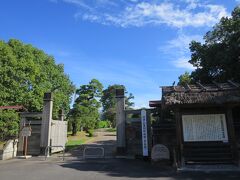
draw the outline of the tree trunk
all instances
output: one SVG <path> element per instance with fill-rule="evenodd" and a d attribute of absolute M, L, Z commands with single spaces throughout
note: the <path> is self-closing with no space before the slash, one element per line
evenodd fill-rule
<path fill-rule="evenodd" d="M 77 125 L 74 121 L 72 124 L 72 136 L 76 136 L 77 134 Z"/>

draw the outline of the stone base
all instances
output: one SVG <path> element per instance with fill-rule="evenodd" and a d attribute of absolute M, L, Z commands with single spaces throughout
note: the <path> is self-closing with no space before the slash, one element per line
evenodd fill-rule
<path fill-rule="evenodd" d="M 28 156 L 18 156 L 15 158 L 22 159 L 28 159 L 32 157 L 31 155 L 26 155 Z"/>

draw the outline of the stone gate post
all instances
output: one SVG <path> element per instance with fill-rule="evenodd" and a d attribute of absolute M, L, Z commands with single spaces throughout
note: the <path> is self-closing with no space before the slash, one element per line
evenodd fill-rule
<path fill-rule="evenodd" d="M 52 116 L 53 104 L 53 94 L 51 93 L 46 93 L 44 94 L 43 105 L 42 119 L 41 130 L 41 134 L 40 145 L 41 153 L 44 153 L 46 147 L 50 145 L 51 127 Z"/>
<path fill-rule="evenodd" d="M 117 137 L 117 153 L 120 154 L 124 154 L 126 151 L 126 147 L 125 130 L 125 100 L 124 89 L 116 89 L 116 119 Z"/>

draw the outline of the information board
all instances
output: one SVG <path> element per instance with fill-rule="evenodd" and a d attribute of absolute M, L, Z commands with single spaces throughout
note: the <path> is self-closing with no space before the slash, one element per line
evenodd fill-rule
<path fill-rule="evenodd" d="M 26 126 L 22 128 L 21 132 L 22 136 L 26 136 L 24 137 L 28 136 L 31 136 L 31 127 Z"/>
<path fill-rule="evenodd" d="M 227 130 L 225 114 L 208 114 L 206 115 L 182 115 L 183 133 L 185 143 L 186 142 L 209 141 L 217 141 L 228 142 L 228 134 Z"/>

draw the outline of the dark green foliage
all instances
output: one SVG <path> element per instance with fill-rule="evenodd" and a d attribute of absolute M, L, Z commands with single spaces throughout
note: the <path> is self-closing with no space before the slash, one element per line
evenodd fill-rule
<path fill-rule="evenodd" d="M 0 141 L 3 141 L 8 139 L 12 137 L 17 137 L 19 125 L 19 118 L 18 114 L 14 111 L 10 110 L 0 110 Z"/>
<path fill-rule="evenodd" d="M 99 101 L 100 96 L 101 98 L 103 86 L 102 85 L 98 80 L 94 79 L 93 79 L 88 83 L 90 84 L 80 86 L 79 90 L 78 88 L 76 92 L 76 93 L 79 97 L 76 99 L 70 114 L 70 118 L 72 123 L 72 135 L 76 135 L 77 131 L 80 130 L 81 127 L 87 130 L 89 129 L 93 129 L 97 127 L 99 119 L 100 119 L 99 108 L 101 107 L 101 103 Z"/>
<path fill-rule="evenodd" d="M 121 85 L 110 85 L 112 86 L 108 86 L 108 88 L 103 91 L 103 95 L 101 99 L 102 104 L 103 108 L 103 119 L 109 120 L 111 123 L 114 128 L 116 125 L 116 107 L 115 90 L 117 89 L 121 89 L 121 88 L 125 89 L 125 94 L 129 93 L 126 90 L 125 86 Z M 126 109 L 131 109 L 131 107 L 135 104 L 130 100 L 134 99 L 134 96 L 130 93 L 128 97 L 126 95 L 125 99 Z"/>
<path fill-rule="evenodd" d="M 72 83 L 69 78 L 64 72 L 64 68 L 62 64 L 56 64 L 54 58 L 46 54 L 42 51 L 30 45 L 26 45 L 21 42 L 17 40 L 12 39 L 7 42 L 1 41 L 0 42 L 0 105 L 22 105 L 30 111 L 41 111 L 43 103 L 43 94 L 46 92 L 54 91 L 54 105 L 53 114 L 56 118 L 59 109 L 63 108 L 67 112 L 69 111 L 70 97 L 74 90 Z"/>
<path fill-rule="evenodd" d="M 195 82 L 200 81 L 204 83 L 208 83 L 212 81 L 224 82 L 230 79 L 240 83 L 240 7 L 236 7 L 232 13 L 232 17 L 223 17 L 218 24 L 213 27 L 213 30 L 208 32 L 204 37 L 205 42 L 203 45 L 199 42 L 193 41 L 190 45 L 190 49 L 192 54 L 190 62 L 197 69 L 191 73 L 191 77 Z"/>

